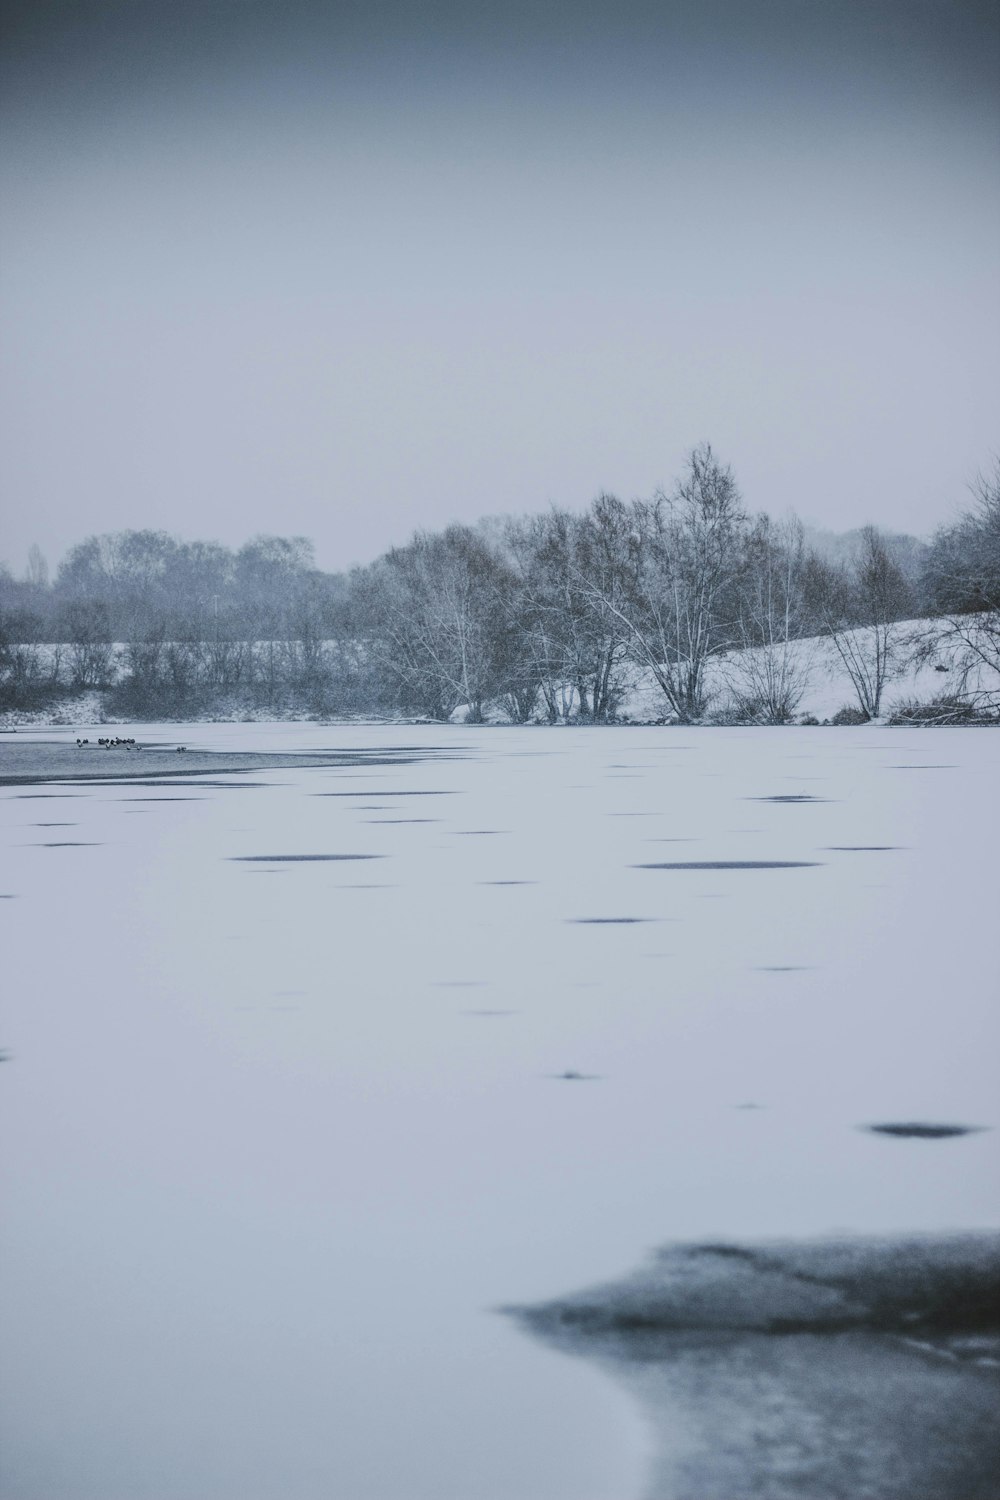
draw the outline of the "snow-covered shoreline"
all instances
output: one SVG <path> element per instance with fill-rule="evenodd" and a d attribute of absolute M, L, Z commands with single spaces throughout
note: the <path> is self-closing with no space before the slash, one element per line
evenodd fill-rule
<path fill-rule="evenodd" d="M 322 723 L 394 725 L 432 722 L 418 715 L 361 713 L 332 716 L 300 707 L 277 708 L 272 704 L 258 704 L 239 692 L 221 693 L 202 713 L 183 706 L 169 716 L 143 711 L 129 715 L 110 711 L 107 692 L 92 688 L 35 709 L 10 709 L 0 712 L 0 731 L 47 726 L 71 728 L 156 722 L 161 724 L 218 723 Z M 907 645 L 897 669 L 888 674 L 880 712 L 872 723 L 886 723 L 901 702 L 929 702 L 943 696 L 989 696 L 995 703 L 1000 696 L 1000 673 L 982 663 L 969 671 L 960 644 L 946 635 L 939 620 L 902 621 L 898 628 Z M 785 646 L 790 667 L 803 688 L 794 710 L 795 720 L 814 719 L 822 725 L 844 708 L 858 707 L 857 694 L 834 640 L 815 636 Z M 615 722 L 648 725 L 670 721 L 670 710 L 651 672 L 636 672 L 619 705 Z M 735 652 L 711 660 L 706 683 L 711 715 L 736 693 L 757 652 Z M 509 715 L 496 704 L 486 712 L 487 724 L 510 723 Z M 460 705 L 451 716 L 451 723 L 466 724 L 467 705 Z M 572 689 L 567 687 L 565 697 L 570 719 L 576 699 Z M 116 647 L 118 677 L 124 648 Z M 544 726 L 547 718 L 537 713 L 532 722 Z M 863 647 L 870 632 L 856 632 Z M 53 652 L 55 647 L 39 647 L 40 652 Z"/>

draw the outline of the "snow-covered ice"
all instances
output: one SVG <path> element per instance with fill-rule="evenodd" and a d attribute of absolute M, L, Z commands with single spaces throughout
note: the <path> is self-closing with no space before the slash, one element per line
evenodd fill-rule
<path fill-rule="evenodd" d="M 996 1126 L 996 838 L 1000 735 L 960 730 L 519 729 L 226 724 L 172 728 L 188 746 L 223 750 L 418 749 L 417 763 L 190 778 L 186 786 L 94 783 L 3 787 L 0 928 L 7 999 L 0 1041 L 5 1150 L 5 1494 L 31 1500 L 598 1500 L 638 1493 L 644 1456 L 636 1416 L 611 1381 L 523 1336 L 492 1308 L 542 1300 L 631 1270 L 650 1246 L 681 1239 L 984 1227 L 997 1224 L 995 1129 L 937 1139 L 869 1133 L 860 1126 L 901 1122 Z M 366 859 L 260 861 L 259 855 L 370 855 Z"/>

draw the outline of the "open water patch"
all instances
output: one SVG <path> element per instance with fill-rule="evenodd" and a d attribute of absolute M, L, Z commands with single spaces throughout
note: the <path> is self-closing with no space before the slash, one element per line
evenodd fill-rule
<path fill-rule="evenodd" d="M 900 849 L 904 846 L 826 846 L 826 851 L 833 852 L 888 852 Z"/>
<path fill-rule="evenodd" d="M 857 1127 L 868 1133 L 878 1134 L 898 1138 L 933 1140 L 955 1138 L 983 1131 L 989 1127 L 943 1123 L 921 1122 L 888 1122 Z"/>

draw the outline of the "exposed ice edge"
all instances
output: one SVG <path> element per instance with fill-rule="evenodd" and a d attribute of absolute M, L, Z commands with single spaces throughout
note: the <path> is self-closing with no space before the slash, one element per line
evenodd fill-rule
<path fill-rule="evenodd" d="M 676 1244 L 659 1249 L 648 1266 L 619 1280 L 537 1306 L 503 1308 L 543 1335 L 594 1338 L 618 1334 L 705 1332 L 832 1333 L 854 1330 L 904 1334 L 910 1338 L 954 1334 L 1000 1335 L 1000 1230 L 943 1235 L 847 1236 L 814 1240 Z"/>
<path fill-rule="evenodd" d="M 1000 1232 L 970 1234 L 836 1238 L 817 1241 L 673 1245 L 660 1250 L 650 1265 L 625 1279 L 540 1305 L 506 1310 L 562 1351 L 594 1357 L 638 1399 L 651 1439 L 645 1500 L 996 1500 L 1000 1471 Z"/>

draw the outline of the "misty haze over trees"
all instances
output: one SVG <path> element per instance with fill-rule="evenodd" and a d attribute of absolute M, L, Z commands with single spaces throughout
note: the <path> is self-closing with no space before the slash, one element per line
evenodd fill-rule
<path fill-rule="evenodd" d="M 321 572 L 308 539 L 261 535 L 234 551 L 210 541 L 183 542 L 161 531 L 128 531 L 88 538 L 72 548 L 50 580 L 45 558 L 33 547 L 23 579 L 0 566 L 0 707 L 31 709 L 97 689 L 108 714 L 154 718 L 248 709 L 319 714 L 402 713 L 444 721 L 464 705 L 468 723 L 498 712 L 513 720 L 613 722 L 638 675 L 656 684 L 665 721 L 793 723 L 806 683 L 805 639 L 827 637 L 854 687 L 858 722 L 884 711 L 884 690 L 903 664 L 947 645 L 963 685 L 979 665 L 1000 669 L 1000 465 L 977 482 L 969 509 L 928 543 L 868 527 L 844 536 L 807 530 L 797 518 L 748 514 L 731 471 L 706 443 L 694 449 L 672 490 L 627 503 L 603 493 L 581 514 L 559 509 L 422 533 L 350 575 Z M 960 689 L 914 720 L 955 722 L 986 706 Z M 934 630 L 913 632 L 913 620 L 934 620 Z"/>

